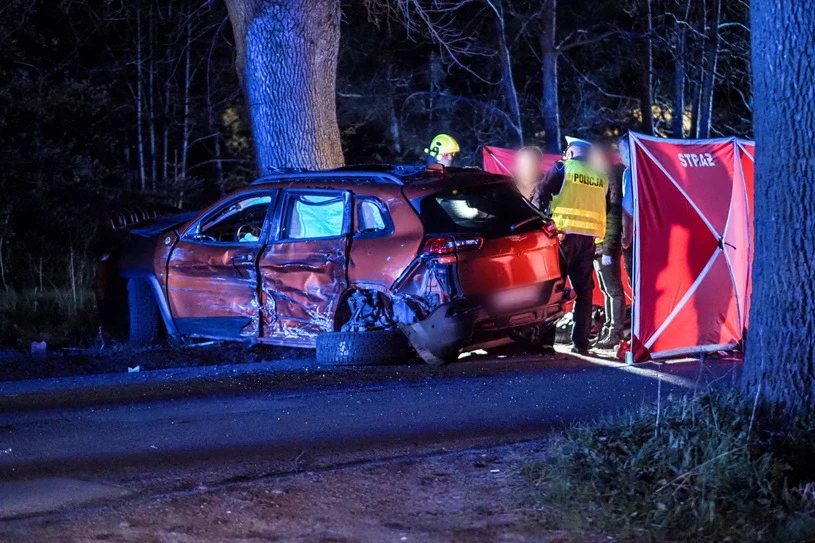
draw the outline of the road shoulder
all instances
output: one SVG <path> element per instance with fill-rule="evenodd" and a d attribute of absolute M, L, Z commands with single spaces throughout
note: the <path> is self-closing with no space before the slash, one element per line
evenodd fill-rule
<path fill-rule="evenodd" d="M 593 534 L 572 534 L 547 529 L 539 523 L 539 512 L 524 500 L 524 485 L 517 472 L 518 464 L 543 450 L 543 440 L 525 443 L 379 461 L 289 473 L 243 478 L 239 481 L 194 484 L 195 475 L 187 475 L 188 488 L 159 493 L 138 493 L 106 504 L 10 521 L 0 527 L 0 538 L 23 542 L 48 540 L 58 536 L 65 540 L 101 540 L 132 541 L 146 539 L 161 541 L 281 540 L 288 541 L 526 541 L 595 542 L 610 540 Z"/>

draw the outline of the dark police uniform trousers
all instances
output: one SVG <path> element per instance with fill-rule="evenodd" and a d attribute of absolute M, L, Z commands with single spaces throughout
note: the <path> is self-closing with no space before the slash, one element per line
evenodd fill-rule
<path fill-rule="evenodd" d="M 591 328 L 592 304 L 594 285 L 593 275 L 594 271 L 595 237 L 577 234 L 566 234 L 560 245 L 560 261 L 561 273 L 564 278 L 568 277 L 577 296 L 573 309 L 574 325 L 571 337 L 574 346 L 581 349 L 589 349 L 589 336 Z M 553 325 L 544 337 L 543 346 L 550 346 L 554 344 L 556 331 Z"/>

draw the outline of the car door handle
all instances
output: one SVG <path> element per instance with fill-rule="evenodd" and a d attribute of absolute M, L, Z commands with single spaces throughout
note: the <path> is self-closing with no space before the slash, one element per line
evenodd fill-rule
<path fill-rule="evenodd" d="M 232 258 L 233 263 L 241 263 L 252 262 L 253 260 L 253 255 L 251 254 L 245 254 L 243 255 L 237 255 Z"/>

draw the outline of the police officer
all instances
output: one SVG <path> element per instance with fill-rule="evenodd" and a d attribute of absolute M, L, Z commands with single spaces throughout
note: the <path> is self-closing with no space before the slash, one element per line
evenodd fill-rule
<path fill-rule="evenodd" d="M 541 210 L 548 213 L 564 236 L 560 244 L 561 273 L 570 280 L 577 295 L 574 307 L 574 325 L 572 333 L 572 352 L 584 355 L 588 354 L 591 323 L 592 297 L 594 287 L 593 266 L 596 239 L 604 238 L 606 225 L 606 197 L 608 182 L 605 176 L 590 166 L 586 160 L 591 143 L 585 140 L 567 137 L 567 146 L 564 154 L 565 160 L 556 162 L 536 188 L 533 194 L 532 203 Z M 550 346 L 554 343 L 554 329 L 546 339 Z"/>
<path fill-rule="evenodd" d="M 431 140 L 429 147 L 424 149 L 425 154 L 428 155 L 428 164 L 439 163 L 447 167 L 451 166 L 455 155 L 460 151 L 459 146 L 456 140 L 447 134 L 439 134 Z"/>

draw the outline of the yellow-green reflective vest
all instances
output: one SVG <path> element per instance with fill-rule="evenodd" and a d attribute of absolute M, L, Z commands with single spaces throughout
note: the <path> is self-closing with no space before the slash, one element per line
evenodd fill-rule
<path fill-rule="evenodd" d="M 568 159 L 564 161 L 565 171 L 562 189 L 559 194 L 552 197 L 551 208 L 552 218 L 561 232 L 589 235 L 601 239 L 605 236 L 606 220 L 606 193 L 608 185 L 608 181 L 606 177 L 581 160 Z"/>

